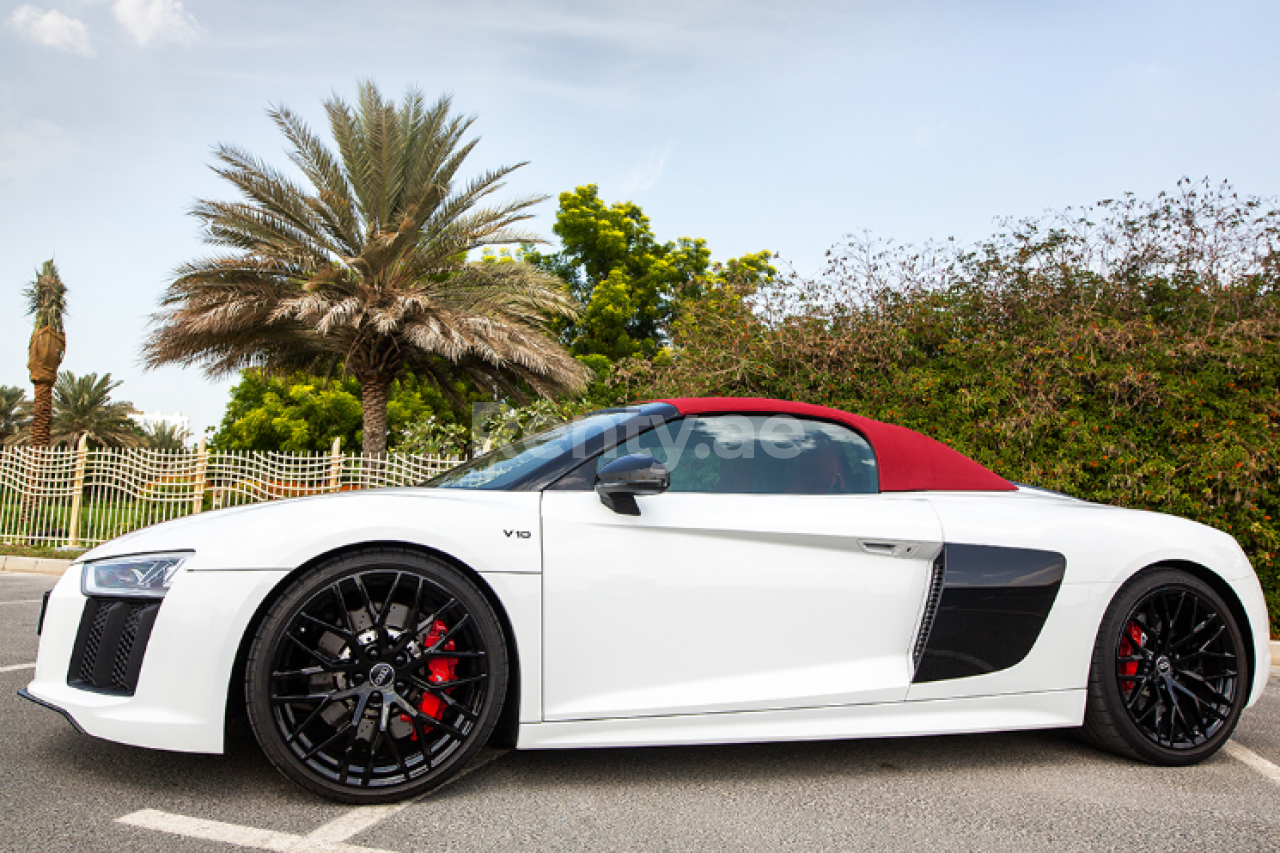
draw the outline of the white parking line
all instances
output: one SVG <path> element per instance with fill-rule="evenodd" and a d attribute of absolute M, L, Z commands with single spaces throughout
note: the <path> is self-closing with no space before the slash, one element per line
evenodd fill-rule
<path fill-rule="evenodd" d="M 1242 745 L 1234 741 L 1228 741 L 1222 748 L 1230 756 L 1252 768 L 1273 782 L 1280 784 L 1280 767 L 1255 753 Z"/>
<path fill-rule="evenodd" d="M 4 673 L 35 668 L 37 664 L 33 663 L 29 663 L 25 664 L 19 664 L 0 667 L 0 673 Z"/>
<path fill-rule="evenodd" d="M 342 842 L 388 818 L 408 806 L 408 802 L 376 806 L 358 807 L 320 827 L 308 835 L 307 839 L 313 842 L 334 844 Z"/>
<path fill-rule="evenodd" d="M 496 751 L 475 761 L 447 782 L 417 799 L 395 804 L 355 807 L 305 836 L 301 836 L 210 820 L 200 819 L 148 809 L 132 813 L 117 819 L 117 823 L 203 840 L 217 841 L 248 848 L 286 853 L 388 853 L 392 852 L 346 844 L 346 840 L 388 818 L 412 804 L 428 797 L 505 754 Z"/>
<path fill-rule="evenodd" d="M 249 848 L 287 853 L 373 853 L 390 853 L 383 851 L 350 845 L 335 840 L 319 839 L 236 825 L 217 821 L 193 818 L 150 809 L 146 809 L 119 818 L 117 822 L 137 827 L 203 840 L 216 841 Z M 328 823 L 316 832 L 327 828 Z"/>

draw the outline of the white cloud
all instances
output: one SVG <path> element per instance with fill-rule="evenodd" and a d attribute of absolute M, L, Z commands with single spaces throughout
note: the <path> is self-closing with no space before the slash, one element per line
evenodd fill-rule
<path fill-rule="evenodd" d="M 184 8 L 180 0 L 117 0 L 112 8 L 115 18 L 140 46 L 169 41 L 190 42 L 198 37 L 200 28 L 198 22 Z"/>
<path fill-rule="evenodd" d="M 93 56 L 95 52 L 89 40 L 87 29 L 81 21 L 71 18 L 56 10 L 45 11 L 30 5 L 21 5 L 15 9 L 11 17 L 11 23 L 24 38 L 42 46 L 80 54 L 84 56 Z"/>
<path fill-rule="evenodd" d="M 0 116 L 0 180 L 33 177 L 59 166 L 74 154 L 76 146 L 74 138 L 61 127 L 40 119 L 13 120 L 12 117 Z"/>
<path fill-rule="evenodd" d="M 673 146 L 669 143 L 665 148 L 652 152 L 645 163 L 639 165 L 631 170 L 623 179 L 619 188 L 622 195 L 627 195 L 648 189 L 656 183 L 665 167 L 666 162 L 672 150 Z"/>

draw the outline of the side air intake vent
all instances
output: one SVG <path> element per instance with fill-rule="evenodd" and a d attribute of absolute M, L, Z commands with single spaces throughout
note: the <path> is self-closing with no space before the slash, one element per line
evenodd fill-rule
<path fill-rule="evenodd" d="M 68 672 L 68 683 L 72 686 L 123 695 L 134 694 L 149 636 L 161 602 L 151 600 L 90 598 L 83 613 Z"/>
<path fill-rule="evenodd" d="M 924 612 L 913 651 L 913 668 L 918 671 L 933 624 L 937 615 L 944 585 L 945 567 L 945 547 L 938 555 L 933 564 L 930 586 Z"/>

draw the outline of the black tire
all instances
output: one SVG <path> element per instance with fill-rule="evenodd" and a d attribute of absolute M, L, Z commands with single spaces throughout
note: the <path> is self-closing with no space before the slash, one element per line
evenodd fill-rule
<path fill-rule="evenodd" d="M 1137 760 L 1162 766 L 1182 766 L 1197 763 L 1214 754 L 1230 738 L 1249 695 L 1249 675 L 1244 638 L 1230 609 L 1214 590 L 1195 576 L 1172 567 L 1154 566 L 1139 573 L 1121 588 L 1107 609 L 1098 632 L 1091 663 L 1083 735 L 1100 748 Z"/>
<path fill-rule="evenodd" d="M 270 761 L 287 777 L 321 795 L 340 802 L 370 804 L 402 800 L 435 787 L 459 771 L 486 742 L 500 716 L 509 673 L 503 630 L 487 600 L 463 573 L 441 560 L 407 549 L 380 547 L 345 553 L 298 578 L 271 607 L 253 639 L 246 665 L 246 705 L 254 734 Z"/>

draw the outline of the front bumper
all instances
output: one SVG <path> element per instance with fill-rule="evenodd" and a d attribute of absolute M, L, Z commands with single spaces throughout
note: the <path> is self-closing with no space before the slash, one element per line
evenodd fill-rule
<path fill-rule="evenodd" d="M 123 744 L 185 752 L 220 753 L 223 749 L 226 703 L 231 675 L 242 637 L 266 596 L 288 574 L 288 570 L 182 572 L 176 577 L 155 618 L 133 695 L 94 691 L 68 684 L 71 660 L 87 598 L 80 591 L 79 565 L 66 572 L 51 594 L 45 614 L 34 680 L 26 687 L 26 697 L 61 712 L 85 733 Z"/>
<path fill-rule="evenodd" d="M 1245 610 L 1253 640 L 1254 669 L 1252 675 L 1248 705 L 1252 705 L 1260 699 L 1267 687 L 1272 662 L 1270 648 L 1270 628 L 1266 602 L 1258 577 L 1251 570 L 1247 576 L 1229 583 L 1237 595 Z"/>

